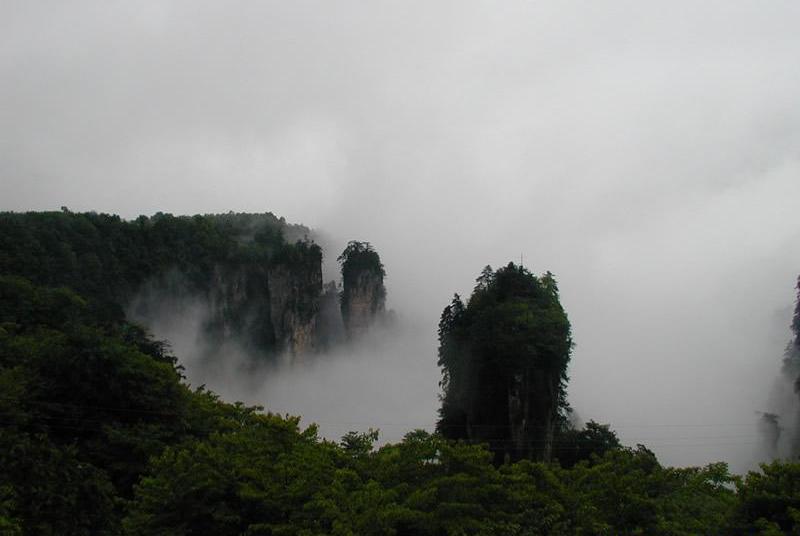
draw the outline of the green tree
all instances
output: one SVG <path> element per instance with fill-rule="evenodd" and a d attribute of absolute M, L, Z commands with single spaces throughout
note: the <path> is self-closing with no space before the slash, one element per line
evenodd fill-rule
<path fill-rule="evenodd" d="M 760 471 L 752 471 L 747 474 L 745 479 L 739 483 L 738 489 L 739 501 L 731 526 L 733 534 L 754 534 L 758 533 L 769 534 L 777 528 L 785 534 L 800 534 L 800 463 L 775 461 L 760 466 Z"/>
<path fill-rule="evenodd" d="M 338 451 L 334 445 L 317 441 L 315 428 L 299 431 L 297 419 L 251 413 L 242 420 L 237 428 L 167 449 L 153 461 L 149 472 L 136 487 L 135 497 L 124 523 L 126 534 L 156 535 L 211 534 L 221 535 L 260 534 L 301 534 L 326 533 L 330 528 L 324 521 L 308 511 L 313 498 L 324 492 L 332 483 Z"/>
<path fill-rule="evenodd" d="M 652 452 L 640 445 L 633 449 L 616 449 L 607 452 L 591 464 L 585 461 L 568 470 L 561 470 L 562 479 L 567 489 L 568 501 L 566 507 L 571 516 L 574 534 L 610 535 L 636 535 L 657 534 L 667 536 L 678 536 L 726 534 L 724 526 L 736 499 L 730 485 L 735 481 L 724 464 L 712 464 L 706 468 L 672 469 L 662 467 Z"/>
<path fill-rule="evenodd" d="M 599 424 L 590 420 L 583 429 L 564 428 L 557 433 L 552 456 L 564 467 L 571 467 L 583 460 L 590 460 L 594 457 L 602 457 L 607 451 L 622 448 L 615 432 L 607 425 Z"/>
<path fill-rule="evenodd" d="M 0 418 L 0 489 L 9 490 L 2 501 L 8 514 L 27 534 L 98 534 L 115 530 L 120 513 L 120 499 L 128 497 L 150 457 L 161 452 L 165 446 L 190 434 L 186 413 L 191 399 L 195 397 L 181 382 L 174 358 L 167 353 L 163 344 L 150 340 L 142 329 L 125 324 L 108 326 L 95 319 L 88 303 L 67 289 L 42 288 L 18 277 L 0 276 Z"/>

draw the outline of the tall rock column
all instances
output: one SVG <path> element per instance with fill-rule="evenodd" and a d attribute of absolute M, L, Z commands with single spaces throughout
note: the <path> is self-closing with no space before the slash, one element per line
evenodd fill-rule
<path fill-rule="evenodd" d="M 384 285 L 385 271 L 378 254 L 368 242 L 351 241 L 338 258 L 341 266 L 343 285 L 340 301 L 341 311 L 347 338 L 351 340 L 363 335 L 377 319 L 384 313 L 386 292 Z"/>
<path fill-rule="evenodd" d="M 511 263 L 495 272 L 487 266 L 478 278 L 476 286 L 466 306 L 457 295 L 443 311 L 439 325 L 439 365 L 442 369 L 442 405 L 437 430 L 447 438 L 488 444 L 496 463 L 526 459 L 548 461 L 552 458 L 554 438 L 565 419 L 568 409 L 566 401 L 566 371 L 572 348 L 571 329 L 567 316 L 560 303 L 555 278 L 548 272 L 539 278 L 520 266 Z"/>

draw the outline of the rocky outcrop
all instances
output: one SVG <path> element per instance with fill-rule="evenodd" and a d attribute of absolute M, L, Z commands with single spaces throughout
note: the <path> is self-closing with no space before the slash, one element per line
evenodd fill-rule
<path fill-rule="evenodd" d="M 489 267 L 483 271 L 468 303 L 464 304 L 457 295 L 443 311 L 439 326 L 439 363 L 443 370 L 442 386 L 444 391 L 437 430 L 447 438 L 488 444 L 496 463 L 526 459 L 549 461 L 552 457 L 555 438 L 566 418 L 565 370 L 569 361 L 572 345 L 569 322 L 559 300 L 555 281 L 549 273 L 538 278 L 521 267 L 510 264 L 494 273 Z"/>
<path fill-rule="evenodd" d="M 385 310 L 385 301 L 386 291 L 384 285 L 385 272 L 378 254 L 368 242 L 351 241 L 338 259 L 342 265 L 342 273 L 343 287 L 341 295 L 341 313 L 347 338 L 353 339 L 363 335 L 376 320 L 382 316 Z"/>
<path fill-rule="evenodd" d="M 354 283 L 345 287 L 342 302 L 342 316 L 347 337 L 351 339 L 356 338 L 364 334 L 370 327 L 385 311 L 385 291 L 383 283 L 383 279 L 380 275 L 365 269 L 354 278 Z"/>
<path fill-rule="evenodd" d="M 209 291 L 209 302 L 211 314 L 208 332 L 222 341 L 234 339 L 256 352 L 276 353 L 287 352 L 295 357 L 312 352 L 316 345 L 316 322 L 320 304 L 321 280 L 321 264 L 305 263 L 301 265 L 278 264 L 267 268 L 260 265 L 243 265 L 225 268 L 217 267 L 214 271 L 214 279 Z"/>
<path fill-rule="evenodd" d="M 207 293 L 209 316 L 206 322 L 207 336 L 217 343 L 233 340 L 240 342 L 249 350 L 272 348 L 276 340 L 271 318 L 267 273 L 263 266 L 252 264 L 219 266 L 214 267 L 210 284 Z"/>
<path fill-rule="evenodd" d="M 267 280 L 268 284 L 270 317 L 276 345 L 287 350 L 294 356 L 300 356 L 312 352 L 315 348 L 317 314 L 319 310 L 322 285 L 321 267 L 319 263 L 314 269 L 300 269 L 296 266 L 278 265 L 269 269 Z"/>
<path fill-rule="evenodd" d="M 508 386 L 508 410 L 509 440 L 506 450 L 511 459 L 532 458 L 550 461 L 552 454 L 558 411 L 556 393 L 558 378 L 544 371 L 528 369 L 512 373 Z M 531 441 L 531 437 L 536 437 L 537 441 Z"/>
<path fill-rule="evenodd" d="M 234 258 L 192 271 L 175 266 L 148 279 L 127 308 L 132 318 L 154 329 L 156 335 L 171 341 L 189 341 L 176 349 L 185 354 L 193 353 L 209 359 L 224 355 L 229 344 L 243 348 L 248 356 L 269 360 L 287 353 L 294 362 L 316 353 L 330 350 L 348 340 L 358 339 L 379 320 L 392 320 L 385 310 L 384 270 L 377 252 L 366 242 L 351 242 L 339 259 L 342 264 L 342 286 L 332 281 L 322 288 L 322 250 L 310 241 L 304 240 L 291 244 L 282 243 L 274 246 L 267 256 L 246 249 Z"/>
<path fill-rule="evenodd" d="M 220 264 L 214 266 L 208 279 L 201 284 L 193 283 L 186 273 L 172 269 L 148 280 L 129 304 L 127 310 L 130 318 L 149 327 L 159 336 L 184 347 L 176 350 L 206 353 L 210 356 L 217 355 L 225 344 L 233 343 L 243 348 L 249 355 L 267 357 L 287 353 L 295 357 L 313 352 L 317 346 L 317 325 L 322 286 L 321 264 L 317 262 L 265 265 L 253 262 Z M 189 349 L 179 342 L 188 340 L 196 340 Z"/>

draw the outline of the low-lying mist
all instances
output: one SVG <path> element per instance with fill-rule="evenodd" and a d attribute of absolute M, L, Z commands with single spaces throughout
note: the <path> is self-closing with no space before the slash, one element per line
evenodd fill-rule
<path fill-rule="evenodd" d="M 664 463 L 685 466 L 726 460 L 737 473 L 754 468 L 760 462 L 789 455 L 794 439 L 798 400 L 790 381 L 780 374 L 781 355 L 789 333 L 791 291 L 786 291 L 786 308 L 773 313 L 754 315 L 749 324 L 721 339 L 712 336 L 725 330 L 710 308 L 698 305 L 693 314 L 699 322 L 683 330 L 684 338 L 668 335 L 678 329 L 643 315 L 625 325 L 619 319 L 631 318 L 632 311 L 595 311 L 598 297 L 588 298 L 562 281 L 562 298 L 573 325 L 573 334 L 577 344 L 570 367 L 569 400 L 575 411 L 574 418 L 609 423 L 625 445 L 644 444 L 656 452 Z M 425 280 L 414 263 L 395 257 L 391 246 L 386 250 L 388 305 L 397 311 L 394 322 L 376 323 L 368 333 L 355 341 L 341 341 L 328 350 L 306 355 L 265 356 L 235 338 L 212 344 L 204 328 L 212 315 L 212 306 L 203 295 L 192 291 L 181 276 L 175 272 L 145 285 L 128 307 L 128 317 L 148 327 L 156 337 L 169 342 L 191 386 L 204 385 L 227 400 L 262 406 L 268 411 L 301 416 L 304 424 L 317 423 L 323 436 L 335 441 L 350 430 L 380 429 L 380 442 L 396 441 L 415 428 L 433 429 L 437 417 L 440 372 L 436 364 L 436 327 L 439 313 L 455 290 L 468 297 L 472 278 L 459 273 L 449 279 L 434 272 Z M 687 359 L 703 348 L 712 356 L 728 356 L 728 369 L 710 370 L 706 361 L 687 371 Z M 648 321 L 666 331 L 661 346 L 641 345 Z M 325 281 L 335 278 L 336 263 L 324 263 Z M 619 359 L 619 355 L 642 355 L 639 362 Z M 624 304 L 625 293 L 616 293 L 616 308 Z M 624 329 L 634 330 L 634 339 L 623 337 Z M 325 251 L 338 251 L 328 242 Z M 740 375 L 748 369 L 752 371 L 747 379 Z M 687 320 L 672 320 L 686 327 Z M 434 288 L 435 276 L 442 288 Z"/>
<path fill-rule="evenodd" d="M 322 436 L 335 441 L 352 430 L 380 429 L 380 443 L 399 441 L 407 432 L 417 428 L 433 430 L 437 414 L 439 373 L 435 355 L 435 326 L 424 324 L 406 315 L 391 315 L 391 322 L 377 323 L 364 335 L 356 340 L 344 342 L 327 351 L 302 355 L 266 356 L 235 340 L 227 340 L 220 345 L 208 341 L 204 327 L 213 314 L 209 303 L 201 294 L 189 292 L 179 276 L 173 274 L 167 286 L 162 281 L 144 286 L 127 310 L 131 319 L 148 327 L 156 338 L 167 341 L 183 368 L 187 381 L 194 387 L 204 385 L 227 401 L 241 401 L 251 405 L 261 405 L 269 412 L 301 416 L 303 425 L 316 423 Z"/>

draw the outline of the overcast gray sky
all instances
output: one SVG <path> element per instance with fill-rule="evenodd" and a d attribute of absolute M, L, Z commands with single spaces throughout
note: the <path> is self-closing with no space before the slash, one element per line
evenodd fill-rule
<path fill-rule="evenodd" d="M 454 291 L 467 295 L 480 268 L 521 258 L 534 271 L 556 273 L 577 343 L 571 368 L 570 399 L 582 418 L 611 422 L 628 443 L 648 442 L 666 463 L 702 463 L 725 458 L 744 468 L 753 455 L 755 412 L 764 408 L 787 336 L 794 280 L 800 269 L 800 9 L 798 2 L 440 2 L 197 2 L 32 2 L 19 0 L 0 4 L 0 210 L 72 209 L 112 212 L 128 217 L 162 211 L 183 214 L 232 211 L 270 211 L 325 231 L 341 243 L 351 238 L 373 241 L 387 265 L 390 307 L 430 328 L 418 354 L 408 358 L 415 367 L 435 369 L 434 329 L 439 313 Z M 435 392 L 426 403 L 435 412 Z"/>

